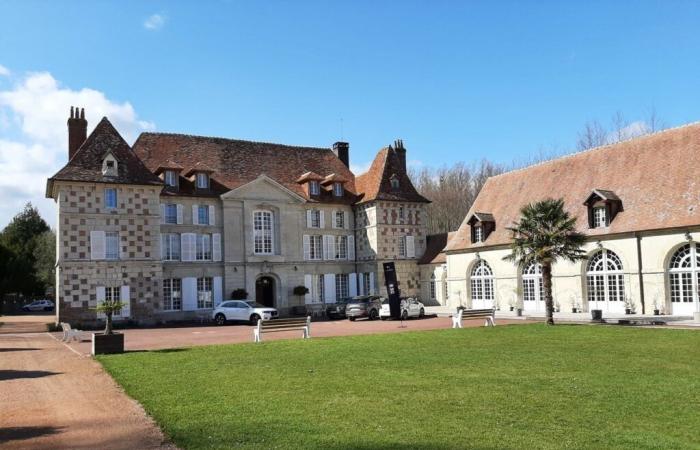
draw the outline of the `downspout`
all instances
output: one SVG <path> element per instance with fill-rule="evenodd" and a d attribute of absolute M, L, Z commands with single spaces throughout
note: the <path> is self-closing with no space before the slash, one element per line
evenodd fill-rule
<path fill-rule="evenodd" d="M 635 232 L 635 235 L 637 247 L 637 254 L 638 272 L 640 291 L 640 299 L 642 307 L 642 314 L 645 314 L 645 298 L 644 287 L 642 258 L 641 241 L 641 237 L 638 232 Z"/>

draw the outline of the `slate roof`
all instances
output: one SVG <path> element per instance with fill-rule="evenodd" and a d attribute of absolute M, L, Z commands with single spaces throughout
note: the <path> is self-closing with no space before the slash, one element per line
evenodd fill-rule
<path fill-rule="evenodd" d="M 356 201 L 354 175 L 329 148 L 304 147 L 221 138 L 165 133 L 141 133 L 133 147 L 134 151 L 148 168 L 155 171 L 158 167 L 170 161 L 184 167 L 184 173 L 189 172 L 201 163 L 211 170 L 212 191 L 222 193 L 241 186 L 256 179 L 259 175 L 264 174 L 299 195 L 312 201 L 352 204 Z M 346 181 L 345 185 L 346 195 L 341 199 L 332 196 L 331 192 L 322 189 L 320 196 L 310 199 L 299 180 L 307 171 L 325 177 L 334 173 Z M 182 195 L 188 193 L 186 180 L 180 177 Z"/>
<path fill-rule="evenodd" d="M 147 168 L 132 151 L 130 147 L 105 116 L 103 118 L 64 167 L 48 179 L 46 197 L 52 197 L 53 181 L 76 181 L 123 184 L 163 185 L 162 181 Z M 118 162 L 117 166 L 118 176 L 105 176 L 102 172 L 103 159 L 110 151 Z"/>
<path fill-rule="evenodd" d="M 357 191 L 361 196 L 359 203 L 363 203 L 376 200 L 401 201 L 429 203 L 430 201 L 418 193 L 408 176 L 401 160 L 402 158 L 393 147 L 389 146 L 381 149 L 376 156 L 367 172 L 356 177 L 355 184 Z M 399 181 L 399 189 L 392 189 L 390 181 L 392 175 L 396 175 Z"/>
<path fill-rule="evenodd" d="M 700 180 L 697 169 L 700 165 L 700 122 L 615 144 L 604 146 L 492 177 L 488 179 L 456 234 L 446 247 L 448 252 L 510 243 L 510 233 L 506 228 L 519 218 L 519 209 L 525 204 L 547 198 L 563 198 L 567 210 L 577 218 L 577 226 L 580 231 L 592 237 L 609 234 L 700 225 Z M 583 204 L 593 191 L 601 187 L 620 199 L 624 208 L 606 228 L 588 228 L 587 207 Z M 495 218 L 496 228 L 483 243 L 471 244 L 468 220 L 477 211 L 489 211 Z"/>
<path fill-rule="evenodd" d="M 449 241 L 455 234 L 455 232 L 451 232 L 447 233 L 443 233 L 426 236 L 426 249 L 422 257 L 418 260 L 418 264 L 442 264 L 446 262 L 446 255 L 444 249 Z"/>

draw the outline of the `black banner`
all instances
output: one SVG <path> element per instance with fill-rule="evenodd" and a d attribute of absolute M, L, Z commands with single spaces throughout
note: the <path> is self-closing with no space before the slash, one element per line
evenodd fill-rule
<path fill-rule="evenodd" d="M 396 275 L 395 266 L 393 262 L 383 263 L 385 283 L 387 291 L 387 294 L 389 301 L 391 316 L 396 319 L 399 319 L 401 314 L 400 299 L 400 292 Z"/>

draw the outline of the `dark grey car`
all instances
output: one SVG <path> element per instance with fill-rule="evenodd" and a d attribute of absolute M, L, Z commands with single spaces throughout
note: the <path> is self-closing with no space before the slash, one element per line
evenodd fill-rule
<path fill-rule="evenodd" d="M 347 303 L 345 314 L 350 321 L 354 321 L 358 318 L 366 317 L 370 320 L 374 320 L 378 319 L 382 303 L 382 299 L 380 296 L 370 295 L 361 296 L 353 297 L 351 301 Z"/>
<path fill-rule="evenodd" d="M 351 297 L 347 297 L 337 301 L 335 304 L 329 304 L 326 308 L 326 317 L 333 319 L 344 319 L 346 316 L 346 310 L 347 304 L 354 299 Z"/>

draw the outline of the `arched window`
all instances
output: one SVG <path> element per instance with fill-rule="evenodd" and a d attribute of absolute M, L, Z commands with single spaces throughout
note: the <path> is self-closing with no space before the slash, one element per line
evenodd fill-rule
<path fill-rule="evenodd" d="M 623 265 L 618 255 L 611 251 L 606 249 L 602 249 L 593 254 L 589 259 L 587 267 L 587 296 L 590 309 L 604 309 L 610 312 L 624 312 L 624 304 L 625 298 Z"/>
<path fill-rule="evenodd" d="M 522 275 L 523 289 L 523 309 L 528 310 L 538 310 L 543 307 L 542 303 L 544 300 L 542 274 L 541 265 L 533 262 L 523 269 Z"/>
<path fill-rule="evenodd" d="M 669 266 L 669 278 L 672 314 L 690 314 L 698 308 L 693 308 L 693 304 L 698 302 L 698 290 L 700 287 L 700 250 L 696 243 L 689 243 L 681 247 L 675 252 L 671 258 Z"/>
<path fill-rule="evenodd" d="M 491 307 L 494 299 L 494 280 L 493 273 L 489 265 L 483 260 L 479 260 L 477 264 L 474 267 L 471 274 L 471 287 L 472 307 L 474 308 Z"/>

